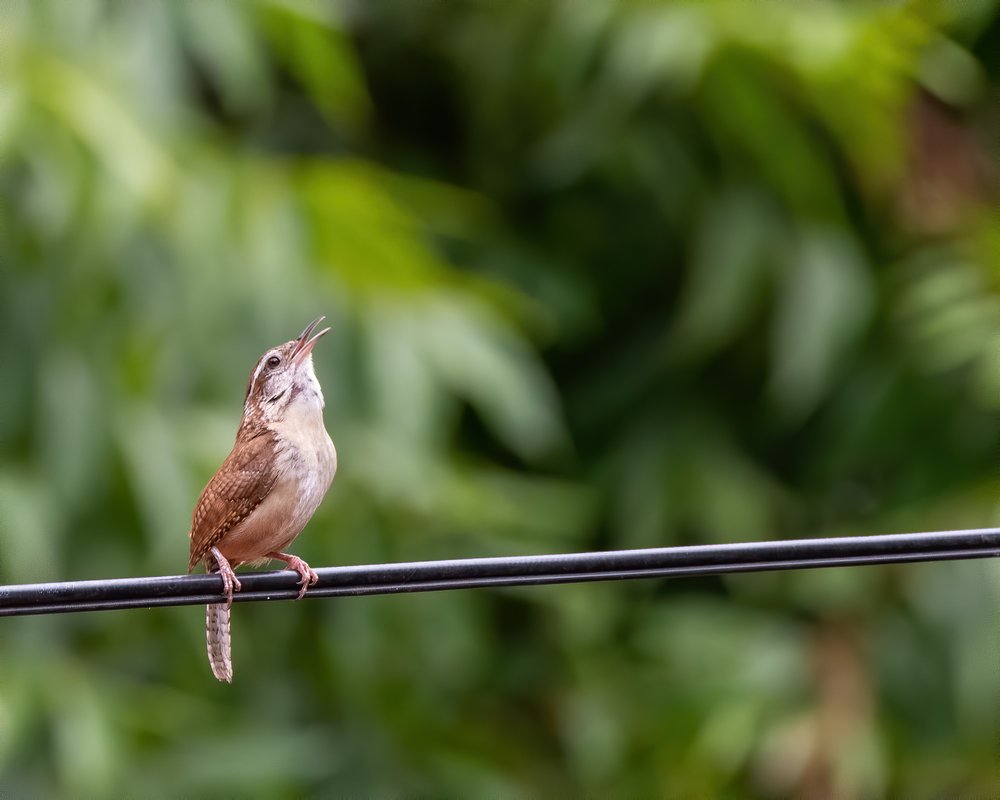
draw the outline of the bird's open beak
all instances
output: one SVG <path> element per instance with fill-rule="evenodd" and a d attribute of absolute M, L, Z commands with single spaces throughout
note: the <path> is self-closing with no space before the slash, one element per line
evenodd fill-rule
<path fill-rule="evenodd" d="M 297 361 L 306 358 L 311 352 L 317 340 L 332 329 L 328 327 L 323 329 L 314 335 L 310 336 L 313 331 L 325 318 L 325 316 L 320 316 L 306 327 L 296 341 L 296 345 L 292 352 L 292 358 Z"/>

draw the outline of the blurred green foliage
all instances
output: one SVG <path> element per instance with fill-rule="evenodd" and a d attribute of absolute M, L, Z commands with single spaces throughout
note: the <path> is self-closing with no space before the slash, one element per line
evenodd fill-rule
<path fill-rule="evenodd" d="M 189 514 L 201 487 L 231 447 L 247 373 L 260 352 L 324 312 L 335 327 L 315 353 L 342 468 L 329 497 L 295 547 L 314 565 L 980 526 L 995 521 L 1000 355 L 1000 232 L 992 195 L 1000 32 L 996 3 L 687 2 L 249 2 L 49 1 L 0 6 L 0 582 L 179 573 L 186 561 Z M 6 620 L 0 627 L 0 794 L 7 796 L 721 797 L 828 798 L 994 796 L 1000 791 L 997 578 L 992 564 L 972 563 L 239 606 L 234 615 L 236 684 L 216 686 L 205 663 L 201 613 L 194 608 Z"/>

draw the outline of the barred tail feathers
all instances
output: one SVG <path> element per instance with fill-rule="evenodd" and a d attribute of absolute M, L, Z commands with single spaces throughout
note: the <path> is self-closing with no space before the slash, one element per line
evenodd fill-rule
<path fill-rule="evenodd" d="M 230 624 L 231 616 L 229 607 L 225 604 L 211 604 L 206 606 L 206 630 L 207 650 L 209 662 L 214 675 L 218 680 L 231 683 L 233 677 Z"/>

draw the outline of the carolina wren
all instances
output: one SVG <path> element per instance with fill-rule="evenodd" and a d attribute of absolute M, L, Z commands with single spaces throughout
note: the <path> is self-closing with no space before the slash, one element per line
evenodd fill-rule
<path fill-rule="evenodd" d="M 244 564 L 262 564 L 271 559 L 281 560 L 301 576 L 299 600 L 319 577 L 300 557 L 283 552 L 301 532 L 322 500 L 337 470 L 336 450 L 323 424 L 324 397 L 313 367 L 311 354 L 316 341 L 331 329 L 326 328 L 310 337 L 323 316 L 310 323 L 298 338 L 265 351 L 255 366 L 248 381 L 242 418 L 232 451 L 206 486 L 194 510 L 190 534 L 189 571 L 204 560 L 207 570 L 220 572 L 228 602 L 209 605 L 206 610 L 206 631 L 209 662 L 217 680 L 232 682 L 230 615 L 233 593 L 242 587 L 233 569 Z"/>

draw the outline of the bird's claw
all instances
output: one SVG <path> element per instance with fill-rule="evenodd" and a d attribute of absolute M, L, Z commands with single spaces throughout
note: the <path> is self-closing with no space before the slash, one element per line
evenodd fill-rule
<path fill-rule="evenodd" d="M 297 599 L 303 598 L 309 586 L 315 585 L 318 581 L 318 575 L 307 563 L 300 559 L 295 559 L 295 561 L 289 563 L 289 568 L 297 572 L 302 579 L 298 582 L 300 589 Z"/>
<path fill-rule="evenodd" d="M 235 573 L 230 570 L 229 572 L 221 572 L 225 592 L 227 600 L 227 607 L 231 607 L 233 600 L 234 591 L 240 591 L 242 587 L 240 581 L 236 578 Z"/>
<path fill-rule="evenodd" d="M 217 568 L 223 583 L 223 588 L 226 599 L 227 608 L 230 608 L 232 604 L 234 591 L 240 591 L 242 587 L 240 582 L 234 570 L 228 561 L 217 548 L 213 547 L 211 553 L 215 559 Z"/>
<path fill-rule="evenodd" d="M 308 587 L 316 584 L 319 578 L 317 573 L 302 559 L 296 556 L 282 553 L 272 553 L 271 557 L 284 561 L 287 565 L 287 568 L 298 573 L 301 579 L 297 582 L 300 587 L 299 593 L 296 599 L 302 599 L 307 591 Z"/>

